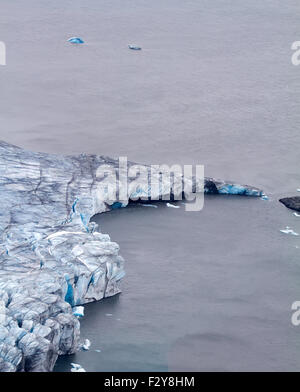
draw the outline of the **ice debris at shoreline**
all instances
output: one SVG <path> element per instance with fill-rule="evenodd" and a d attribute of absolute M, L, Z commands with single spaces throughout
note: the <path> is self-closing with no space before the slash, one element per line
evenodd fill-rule
<path fill-rule="evenodd" d="M 180 206 L 176 206 L 176 205 L 170 203 L 166 203 L 167 208 L 168 207 L 177 209 L 181 207 Z"/>
<path fill-rule="evenodd" d="M 69 42 L 73 44 L 83 44 L 84 42 L 81 38 L 77 37 L 72 37 L 68 39 L 68 43 Z"/>
<path fill-rule="evenodd" d="M 77 317 L 83 317 L 84 315 L 84 307 L 82 306 L 76 306 L 74 307 L 73 308 L 73 315 L 75 315 Z"/>
<path fill-rule="evenodd" d="M 91 343 L 89 339 L 85 339 L 84 343 L 81 345 L 81 349 L 84 351 L 88 351 L 90 349 Z"/>
<path fill-rule="evenodd" d="M 151 204 L 140 203 L 138 204 L 144 207 L 158 208 L 158 206 L 157 205 Z"/>
<path fill-rule="evenodd" d="M 86 371 L 80 364 L 72 363 L 71 364 L 71 372 L 86 372 Z"/>
<path fill-rule="evenodd" d="M 299 234 L 294 231 L 294 230 L 287 226 L 286 227 L 285 229 L 282 229 L 279 231 L 285 234 L 290 234 L 295 236 L 299 236 Z"/>
<path fill-rule="evenodd" d="M 73 314 L 75 307 L 120 293 L 120 283 L 125 275 L 123 258 L 119 254 L 119 245 L 111 241 L 110 236 L 97 231 L 97 225 L 90 220 L 94 215 L 112 210 L 112 206 L 125 207 L 129 201 L 120 203 L 117 198 L 113 201 L 102 185 L 103 178 L 98 176 L 98 169 L 108 165 L 118 178 L 120 161 L 104 156 L 84 154 L 65 156 L 27 151 L 4 142 L 0 142 L 0 190 L 1 194 L 0 215 L 0 372 L 27 371 L 25 372 L 52 371 L 58 356 L 76 353 L 80 348 L 80 328 L 79 317 Z M 210 194 L 233 194 L 251 196 L 262 196 L 262 191 L 254 187 L 205 177 L 204 192 Z M 159 200 L 175 200 L 183 192 L 167 180 L 162 180 L 161 187 L 154 196 Z M 133 182 L 128 185 L 128 197 L 135 196 L 136 200 L 144 200 L 151 197 L 151 191 L 147 180 L 139 183 Z M 156 181 L 161 178 L 161 170 L 152 173 Z M 199 189 L 194 178 L 191 183 L 193 189 Z M 150 173 L 151 167 L 143 165 L 139 165 Z M 128 162 L 127 171 L 135 164 Z M 177 182 L 181 184 L 184 180 L 180 175 Z"/>

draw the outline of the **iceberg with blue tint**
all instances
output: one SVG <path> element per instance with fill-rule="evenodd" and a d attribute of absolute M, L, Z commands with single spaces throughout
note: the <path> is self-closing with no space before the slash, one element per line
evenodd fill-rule
<path fill-rule="evenodd" d="M 72 37 L 68 39 L 68 43 L 69 42 L 73 44 L 82 44 L 85 42 L 79 37 Z"/>
<path fill-rule="evenodd" d="M 267 195 L 263 194 L 261 197 L 261 199 L 266 201 L 270 199 L 269 198 Z"/>

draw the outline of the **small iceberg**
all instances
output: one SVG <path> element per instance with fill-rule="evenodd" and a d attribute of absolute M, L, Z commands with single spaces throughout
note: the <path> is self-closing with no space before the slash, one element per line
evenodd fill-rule
<path fill-rule="evenodd" d="M 179 206 L 177 206 L 170 203 L 166 203 L 166 206 L 172 208 L 176 208 L 177 209 L 181 207 Z"/>
<path fill-rule="evenodd" d="M 300 192 L 300 188 L 299 189 L 298 187 L 297 192 Z"/>
<path fill-rule="evenodd" d="M 84 42 L 81 38 L 77 37 L 72 37 L 68 39 L 68 43 L 69 42 L 73 44 L 83 44 Z"/>
<path fill-rule="evenodd" d="M 90 349 L 91 343 L 89 339 L 85 339 L 83 344 L 81 345 L 81 349 L 84 351 L 88 351 Z"/>
<path fill-rule="evenodd" d="M 299 234 L 297 233 L 289 227 L 287 225 L 286 228 L 279 231 L 285 234 L 290 234 L 295 236 L 299 236 Z"/>
<path fill-rule="evenodd" d="M 142 50 L 142 48 L 138 46 L 130 45 L 128 45 L 128 48 L 132 50 L 137 50 L 138 51 Z"/>
<path fill-rule="evenodd" d="M 140 203 L 138 204 L 144 207 L 158 208 L 157 205 L 149 204 Z"/>
<path fill-rule="evenodd" d="M 95 349 L 95 352 L 100 353 L 101 353 L 101 350 L 99 349 Z"/>
<path fill-rule="evenodd" d="M 108 317 L 114 316 L 110 313 L 106 313 L 105 315 Z"/>
<path fill-rule="evenodd" d="M 72 363 L 71 362 L 72 369 L 71 367 L 71 372 L 86 372 L 86 371 L 80 364 Z"/>
<path fill-rule="evenodd" d="M 299 215 L 297 212 L 294 212 L 293 215 L 297 217 L 300 217 L 300 213 Z"/>
<path fill-rule="evenodd" d="M 75 315 L 77 317 L 83 317 L 84 315 L 84 307 L 82 306 L 76 306 L 74 307 L 73 308 L 73 315 Z"/>

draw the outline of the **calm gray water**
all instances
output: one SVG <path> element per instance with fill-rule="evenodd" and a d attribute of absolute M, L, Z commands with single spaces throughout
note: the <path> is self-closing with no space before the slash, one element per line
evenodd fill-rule
<path fill-rule="evenodd" d="M 184 0 L 66 0 L 62 1 L 30 0 L 0 1 L 0 39 L 7 45 L 7 66 L 0 68 L 0 138 L 33 150 L 67 153 L 89 152 L 115 156 L 126 155 L 131 160 L 148 163 L 205 164 L 206 175 L 229 179 L 262 187 L 270 197 L 270 201 L 232 197 L 206 197 L 204 210 L 197 213 L 186 213 L 182 204 L 178 210 L 161 205 L 157 208 L 132 207 L 96 217 L 101 229 L 121 245 L 121 252 L 127 262 L 122 295 L 86 306 L 81 335 L 92 340 L 91 351 L 58 360 L 56 371 L 70 371 L 70 362 L 79 362 L 87 371 L 128 370 L 300 370 L 300 328 L 291 326 L 291 303 L 300 299 L 300 278 L 299 239 L 282 234 L 278 230 L 288 225 L 300 231 L 300 220 L 276 201 L 281 196 L 295 194 L 300 185 L 299 161 L 300 89 L 300 68 L 291 64 L 291 43 L 300 39 L 299 19 L 300 7 L 298 0 L 258 0 Z M 87 43 L 77 48 L 65 41 L 74 35 L 81 36 Z M 143 46 L 141 53 L 128 50 L 127 43 Z"/>

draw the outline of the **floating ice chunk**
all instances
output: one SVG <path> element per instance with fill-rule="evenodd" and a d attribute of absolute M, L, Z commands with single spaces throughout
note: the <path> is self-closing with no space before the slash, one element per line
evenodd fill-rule
<path fill-rule="evenodd" d="M 134 50 L 142 50 L 142 48 L 138 46 L 130 45 L 128 45 L 129 49 Z"/>
<path fill-rule="evenodd" d="M 82 306 L 77 306 L 73 307 L 73 314 L 77 317 L 83 317 L 84 315 L 84 307 Z"/>
<path fill-rule="evenodd" d="M 84 343 L 81 345 L 82 350 L 87 351 L 90 349 L 91 343 L 89 339 L 85 339 Z"/>
<path fill-rule="evenodd" d="M 109 313 L 108 313 L 104 315 L 108 316 L 106 317 L 111 317 L 113 315 Z"/>
<path fill-rule="evenodd" d="M 71 362 L 72 369 L 71 367 L 71 372 L 86 372 L 86 371 L 80 364 L 72 363 Z"/>
<path fill-rule="evenodd" d="M 144 207 L 147 207 L 158 208 L 157 205 L 149 204 L 140 203 L 138 204 Z"/>
<path fill-rule="evenodd" d="M 269 200 L 269 197 L 267 195 L 263 194 L 260 198 L 263 200 Z"/>
<path fill-rule="evenodd" d="M 293 215 L 297 217 L 300 217 L 300 213 L 299 215 L 297 212 L 294 212 Z"/>
<path fill-rule="evenodd" d="M 181 207 L 179 206 L 177 206 L 170 203 L 166 203 L 167 207 L 176 208 L 177 209 Z"/>
<path fill-rule="evenodd" d="M 297 192 L 300 192 L 300 188 L 299 189 L 298 187 Z"/>
<path fill-rule="evenodd" d="M 95 349 L 95 352 L 100 353 L 102 351 L 99 349 Z"/>
<path fill-rule="evenodd" d="M 74 369 L 81 368 L 81 365 L 80 364 L 72 363 L 71 362 L 71 367 L 76 368 Z"/>
<path fill-rule="evenodd" d="M 279 231 L 286 234 L 290 234 L 295 236 L 299 236 L 299 234 L 297 233 L 289 227 L 287 225 L 286 228 Z"/>
<path fill-rule="evenodd" d="M 68 43 L 69 42 L 73 44 L 83 44 L 84 42 L 81 38 L 77 37 L 72 37 L 68 39 Z"/>

